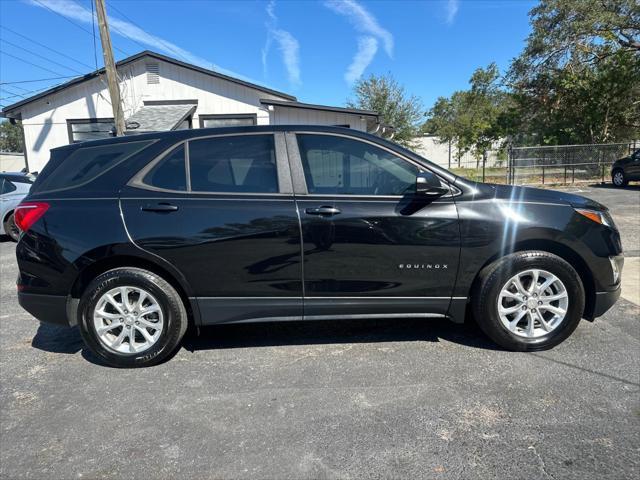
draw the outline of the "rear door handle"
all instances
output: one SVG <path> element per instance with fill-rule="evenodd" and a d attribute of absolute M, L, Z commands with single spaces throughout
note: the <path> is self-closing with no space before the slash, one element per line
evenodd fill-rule
<path fill-rule="evenodd" d="M 328 216 L 340 214 L 341 212 L 339 208 L 328 206 L 322 206 L 320 207 L 312 208 L 308 208 L 304 211 L 310 215 L 326 215 Z"/>
<path fill-rule="evenodd" d="M 170 212 L 177 211 L 179 207 L 168 203 L 159 203 L 154 205 L 146 205 L 140 208 L 142 211 L 159 212 Z"/>

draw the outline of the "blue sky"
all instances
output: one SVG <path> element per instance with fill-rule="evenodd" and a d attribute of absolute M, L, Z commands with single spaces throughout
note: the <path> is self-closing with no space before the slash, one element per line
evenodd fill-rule
<path fill-rule="evenodd" d="M 421 98 L 427 108 L 439 97 L 465 87 L 473 70 L 494 60 L 503 71 L 522 48 L 530 29 L 527 14 L 535 2 L 523 0 L 406 0 L 384 1 L 347 0 L 236 0 L 106 0 L 116 59 L 148 49 L 294 94 L 302 101 L 342 106 L 351 93 L 353 82 L 362 75 L 391 72 L 408 92 Z M 96 64 L 91 18 L 91 0 L 0 0 L 0 104 L 8 105 L 35 91 L 66 80 L 59 79 L 25 83 L 5 83 L 76 75 L 89 72 Z M 97 62 L 102 67 L 99 36 Z"/>

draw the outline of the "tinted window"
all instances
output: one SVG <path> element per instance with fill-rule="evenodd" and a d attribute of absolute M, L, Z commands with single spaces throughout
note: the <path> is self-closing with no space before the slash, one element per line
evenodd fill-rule
<path fill-rule="evenodd" d="M 5 179 L 0 179 L 1 187 L 0 194 L 4 194 L 9 193 L 16 190 L 16 186 L 14 185 L 9 181 Z"/>
<path fill-rule="evenodd" d="M 144 178 L 143 183 L 152 186 L 163 189 L 185 191 L 187 190 L 185 163 L 185 151 L 184 144 L 176 148 L 161 160 Z"/>
<path fill-rule="evenodd" d="M 72 151 L 67 157 L 56 163 L 55 168 L 47 174 L 46 169 L 37 177 L 35 184 L 39 193 L 75 187 L 88 183 L 107 171 L 115 167 L 131 156 L 139 152 L 151 143 L 150 141 L 139 141 L 113 144 L 92 147 L 84 146 Z"/>
<path fill-rule="evenodd" d="M 303 134 L 297 136 L 307 186 L 309 193 L 324 194 L 368 195 L 401 195 L 415 188 L 415 181 L 420 169 L 387 151 L 367 143 L 339 136 Z"/>
<path fill-rule="evenodd" d="M 229 136 L 189 141 L 189 158 L 191 178 L 191 190 L 196 191 L 206 192 L 273 193 L 278 192 L 277 170 L 276 165 L 273 135 L 247 135 L 245 136 Z"/>

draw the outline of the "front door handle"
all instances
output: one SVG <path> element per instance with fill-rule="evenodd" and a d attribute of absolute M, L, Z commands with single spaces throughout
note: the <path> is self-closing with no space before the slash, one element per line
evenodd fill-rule
<path fill-rule="evenodd" d="M 341 212 L 339 208 L 328 206 L 322 206 L 320 207 L 312 208 L 308 208 L 304 211 L 310 215 L 326 215 L 328 216 L 340 214 Z"/>
<path fill-rule="evenodd" d="M 146 205 L 141 208 L 142 211 L 159 212 L 172 212 L 178 210 L 178 206 L 167 203 L 159 203 L 154 205 Z"/>

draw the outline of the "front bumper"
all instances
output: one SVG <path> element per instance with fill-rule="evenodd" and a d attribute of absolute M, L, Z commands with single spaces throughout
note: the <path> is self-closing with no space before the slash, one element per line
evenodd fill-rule
<path fill-rule="evenodd" d="M 78 300 L 65 296 L 37 294 L 21 292 L 18 292 L 18 299 L 20 306 L 40 321 L 62 325 L 71 326 L 76 324 L 76 316 Z"/>
<path fill-rule="evenodd" d="M 595 318 L 600 316 L 607 312 L 616 302 L 620 296 L 621 292 L 621 286 L 619 285 L 615 290 L 602 292 L 596 292 L 594 307 L 592 318 Z"/>

